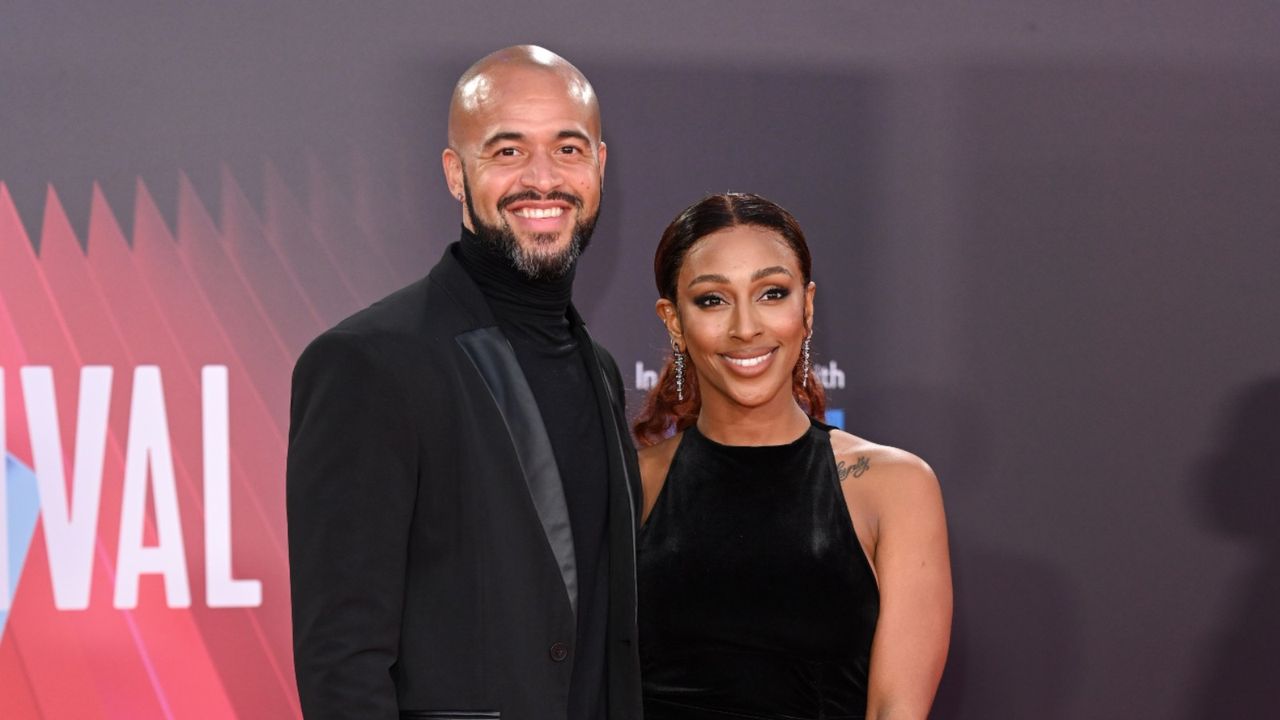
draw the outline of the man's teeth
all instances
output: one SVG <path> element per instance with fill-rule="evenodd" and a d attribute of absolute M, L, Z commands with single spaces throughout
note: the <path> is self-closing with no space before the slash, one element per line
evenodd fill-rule
<path fill-rule="evenodd" d="M 563 207 L 548 208 L 544 209 L 527 207 L 516 210 L 515 214 L 521 217 L 533 219 L 552 218 L 561 216 L 564 211 Z"/>
<path fill-rule="evenodd" d="M 752 367 L 758 365 L 763 362 L 769 357 L 770 353 L 766 353 L 756 357 L 741 359 L 728 356 L 723 356 L 728 362 L 741 367 Z"/>

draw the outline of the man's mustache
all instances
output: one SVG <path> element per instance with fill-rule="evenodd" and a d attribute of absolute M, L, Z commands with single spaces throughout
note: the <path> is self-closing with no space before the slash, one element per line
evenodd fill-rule
<path fill-rule="evenodd" d="M 544 195 L 533 190 L 527 190 L 522 192 L 506 196 L 500 199 L 496 206 L 499 211 L 505 210 L 508 206 L 516 202 L 535 201 L 560 201 L 569 203 L 579 210 L 583 208 L 583 201 L 579 196 L 561 191 L 553 191 Z"/>

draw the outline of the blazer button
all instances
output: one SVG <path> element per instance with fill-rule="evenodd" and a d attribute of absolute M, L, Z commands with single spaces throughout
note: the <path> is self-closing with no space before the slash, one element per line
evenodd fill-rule
<path fill-rule="evenodd" d="M 550 646 L 549 653 L 552 660 L 556 662 L 561 662 L 567 659 L 569 654 L 569 650 L 566 644 L 562 642 L 555 642 Z"/>

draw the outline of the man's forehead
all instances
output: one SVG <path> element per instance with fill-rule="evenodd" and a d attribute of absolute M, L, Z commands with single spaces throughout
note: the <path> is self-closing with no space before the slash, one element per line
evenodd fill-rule
<path fill-rule="evenodd" d="M 506 67 L 500 66 L 478 74 L 469 79 L 460 86 L 458 100 L 460 110 L 470 113 L 496 110 L 506 103 L 516 102 L 533 97 L 562 100 L 589 110 L 594 106 L 594 94 L 590 85 L 582 78 L 574 74 L 554 69 L 528 66 Z"/>
<path fill-rule="evenodd" d="M 581 133 L 595 140 L 599 139 L 599 117 L 589 85 L 557 72 L 519 69 L 500 73 L 482 73 L 470 79 L 462 87 L 460 102 L 451 117 L 452 133 L 457 141 L 482 143 L 498 133 L 531 133 L 561 135 L 567 132 Z"/>

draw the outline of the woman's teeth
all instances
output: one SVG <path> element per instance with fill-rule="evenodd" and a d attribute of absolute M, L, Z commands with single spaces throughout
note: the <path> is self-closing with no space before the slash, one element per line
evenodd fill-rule
<path fill-rule="evenodd" d="M 763 362 L 768 358 L 772 351 L 750 358 L 736 358 L 728 356 L 722 356 L 730 363 L 740 367 L 752 367 L 758 365 Z"/>

